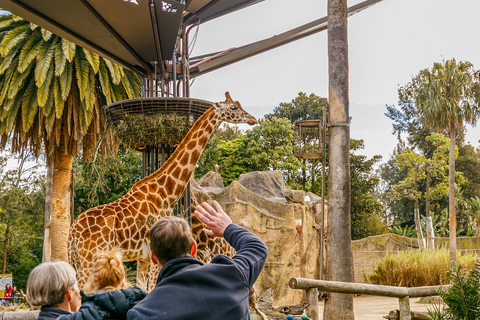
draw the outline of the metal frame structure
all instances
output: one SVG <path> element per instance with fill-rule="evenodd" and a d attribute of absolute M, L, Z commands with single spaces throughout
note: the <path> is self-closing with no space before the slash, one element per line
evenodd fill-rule
<path fill-rule="evenodd" d="M 133 70 L 143 76 L 143 98 L 132 101 L 123 101 L 106 107 L 106 111 L 111 113 L 110 117 L 114 122 L 118 111 L 127 108 L 149 112 L 163 104 L 166 108 L 163 112 L 168 112 L 169 96 L 181 102 L 173 108 L 179 110 L 190 104 L 180 98 L 190 98 L 190 80 L 201 75 L 327 29 L 328 18 L 324 17 L 288 31 L 254 43 L 209 54 L 190 58 L 188 53 L 189 49 L 189 32 L 198 25 L 205 22 L 258 3 L 264 0 L 69 0 L 0 0 L 0 7 L 9 11 L 89 50 L 97 53 L 123 66 Z M 151 148 L 144 156 L 144 168 L 150 168 L 167 154 L 165 146 Z M 366 0 L 349 8 L 349 15 L 355 14 L 383 0 Z M 322 186 L 322 199 L 325 192 Z"/>

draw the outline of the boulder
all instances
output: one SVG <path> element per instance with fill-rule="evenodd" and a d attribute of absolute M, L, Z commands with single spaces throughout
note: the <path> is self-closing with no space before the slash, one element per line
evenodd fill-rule
<path fill-rule="evenodd" d="M 257 171 L 243 174 L 238 177 L 238 182 L 247 189 L 265 198 L 276 198 L 277 201 L 285 201 L 285 186 L 283 178 L 281 171 Z"/>
<path fill-rule="evenodd" d="M 285 196 L 286 200 L 294 203 L 298 203 L 304 205 L 305 205 L 305 192 L 301 190 L 291 190 L 289 189 L 285 191 Z"/>
<path fill-rule="evenodd" d="M 224 188 L 224 183 L 222 177 L 218 173 L 211 171 L 210 170 L 207 174 L 200 178 L 197 182 L 201 187 L 209 187 Z"/>

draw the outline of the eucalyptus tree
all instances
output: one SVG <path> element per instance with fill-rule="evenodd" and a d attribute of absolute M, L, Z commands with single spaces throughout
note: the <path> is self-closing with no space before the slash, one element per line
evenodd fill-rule
<path fill-rule="evenodd" d="M 480 113 L 480 109 L 478 105 L 480 90 L 479 73 L 473 69 L 473 65 L 469 62 L 461 61 L 457 63 L 454 58 L 440 63 L 434 63 L 433 69 L 423 69 L 418 76 L 418 86 L 414 95 L 418 113 L 424 125 L 430 129 L 448 131 L 450 136 L 449 171 L 449 197 L 450 261 L 456 261 L 456 215 L 455 192 L 455 142 L 457 128 L 462 128 L 465 123 L 475 125 Z"/>
<path fill-rule="evenodd" d="M 141 82 L 139 76 L 99 56 L 14 15 L 0 16 L 0 129 L 1 141 L 3 148 L 11 138 L 12 151 L 21 153 L 28 151 L 38 155 L 45 153 L 51 181 L 51 207 L 47 196 L 45 227 L 44 259 L 49 260 L 51 248 L 51 260 L 67 260 L 67 239 L 71 218 L 70 210 L 71 202 L 72 164 L 73 156 L 81 149 L 86 157 L 92 154 L 97 144 L 98 135 L 104 131 L 104 118 L 101 106 L 120 100 L 139 96 L 141 91 Z"/>

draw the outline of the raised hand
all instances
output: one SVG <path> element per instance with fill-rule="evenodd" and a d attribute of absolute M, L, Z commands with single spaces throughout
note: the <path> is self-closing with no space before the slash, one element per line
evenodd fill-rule
<path fill-rule="evenodd" d="M 230 218 L 223 210 L 217 201 L 212 201 L 215 208 L 211 207 L 208 203 L 204 202 L 202 203 L 203 207 L 199 205 L 194 213 L 209 229 L 204 229 L 207 235 L 217 237 L 223 237 L 224 231 L 232 222 Z"/>

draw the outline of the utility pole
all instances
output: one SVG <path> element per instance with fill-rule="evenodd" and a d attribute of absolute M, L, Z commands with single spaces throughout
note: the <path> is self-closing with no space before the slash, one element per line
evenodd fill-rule
<path fill-rule="evenodd" d="M 351 201 L 349 156 L 350 138 L 349 121 L 348 50 L 347 27 L 347 0 L 328 0 L 328 46 L 329 92 L 329 160 L 328 199 L 329 203 L 326 251 L 326 280 L 353 282 L 354 278 L 353 271 L 353 259 L 351 245 L 351 228 L 350 207 Z M 330 320 L 354 320 L 353 301 L 353 296 L 349 294 L 331 293 L 325 303 L 324 315 L 323 319 Z"/>

